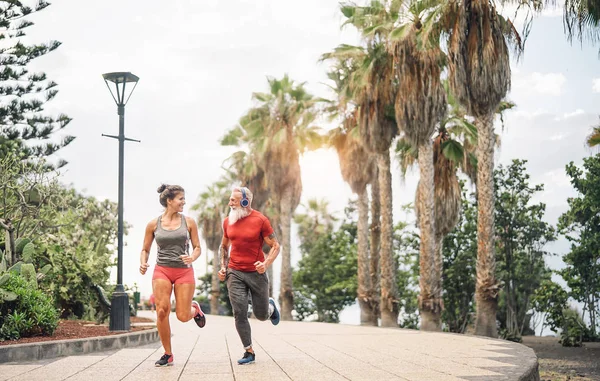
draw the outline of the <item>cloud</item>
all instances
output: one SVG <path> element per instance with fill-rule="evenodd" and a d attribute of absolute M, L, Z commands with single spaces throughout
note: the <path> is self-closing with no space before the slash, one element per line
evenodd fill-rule
<path fill-rule="evenodd" d="M 515 74 L 513 80 L 513 89 L 525 93 L 536 93 L 544 95 L 558 96 L 562 94 L 563 88 L 567 80 L 564 74 L 560 73 L 544 73 L 534 72 L 527 75 Z"/>
<path fill-rule="evenodd" d="M 592 79 L 592 89 L 594 93 L 600 93 L 600 78 L 596 78 Z"/>
<path fill-rule="evenodd" d="M 567 113 L 564 113 L 561 117 L 561 115 L 555 117 L 556 122 L 557 121 L 564 120 L 571 118 L 573 118 L 577 116 L 585 114 L 585 111 L 582 109 L 576 109 L 575 111 Z"/>

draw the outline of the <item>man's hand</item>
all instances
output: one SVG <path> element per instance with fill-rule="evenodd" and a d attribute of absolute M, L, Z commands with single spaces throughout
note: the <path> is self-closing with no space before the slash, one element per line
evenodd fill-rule
<path fill-rule="evenodd" d="M 218 276 L 221 281 L 224 281 L 226 277 L 226 268 L 222 266 L 218 273 Z"/>
<path fill-rule="evenodd" d="M 265 273 L 266 269 L 265 263 L 263 262 L 258 261 L 254 263 L 256 270 L 259 274 L 261 274 Z"/>
<path fill-rule="evenodd" d="M 142 265 L 141 263 L 139 270 L 142 275 L 144 275 L 149 267 L 148 263 L 143 263 Z"/>

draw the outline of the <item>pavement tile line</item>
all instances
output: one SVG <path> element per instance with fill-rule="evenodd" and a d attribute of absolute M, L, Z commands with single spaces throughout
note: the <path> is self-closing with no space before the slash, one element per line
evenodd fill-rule
<path fill-rule="evenodd" d="M 325 343 L 321 343 L 315 340 L 315 342 L 335 351 L 343 354 L 361 362 L 364 362 L 373 367 L 379 370 L 390 374 L 401 379 L 408 380 L 400 375 L 385 369 L 384 369 L 377 365 L 370 362 L 370 361 L 356 357 L 351 354 L 345 352 L 329 345 Z M 370 350 L 380 356 L 383 353 L 376 351 L 368 346 L 366 348 Z M 410 364 L 417 366 L 420 364 L 415 364 L 408 361 L 403 361 Z M 399 358 L 392 356 L 390 356 L 397 359 Z"/>
<path fill-rule="evenodd" d="M 33 366 L 32 364 L 33 368 L 32 369 L 26 370 L 20 373 L 13 375 L 9 378 L 4 379 L 8 381 L 9 381 L 16 378 L 17 377 L 24 375 L 35 370 L 44 366 L 45 365 L 37 365 Z M 14 365 L 12 366 L 16 367 L 19 365 Z"/>
<path fill-rule="evenodd" d="M 121 351 L 122 350 L 118 350 L 118 351 L 106 356 L 95 363 L 90 365 L 87 367 L 82 369 L 78 372 L 66 378 L 65 381 L 75 377 L 80 374 L 84 372 L 90 368 L 100 365 L 101 365 L 102 362 L 106 362 L 110 360 L 113 356 L 118 356 Z M 124 379 L 142 364 L 151 357 L 154 353 L 160 349 L 160 348 L 153 352 L 151 353 L 139 363 L 129 372 L 120 379 Z M 59 357 L 59 359 L 57 361 L 61 359 Z"/>
<path fill-rule="evenodd" d="M 504 376 L 502 372 L 498 372 L 487 368 L 489 367 L 469 365 L 458 362 L 453 359 L 448 359 L 436 356 L 430 353 L 426 353 L 416 350 L 411 352 L 422 354 L 424 358 L 434 358 L 443 361 L 449 361 L 455 364 L 465 367 L 465 366 L 478 369 L 482 371 L 486 371 L 494 373 L 498 373 L 498 375 L 489 375 L 485 377 L 500 377 Z M 352 355 L 344 351 L 340 350 L 325 343 L 319 343 L 329 348 L 366 363 L 376 368 L 384 371 L 398 377 L 403 378 L 400 374 L 384 369 L 368 360 L 362 359 L 358 359 Z M 422 367 L 425 365 L 408 360 L 405 358 L 394 355 L 398 349 L 388 345 L 389 351 L 386 352 L 391 354 L 389 356 L 401 362 L 413 365 L 417 367 Z M 445 372 L 442 370 L 431 368 L 429 370 L 445 376 L 459 378 L 465 380 L 468 375 L 457 375 Z M 380 357 L 382 352 L 377 351 L 372 346 L 368 345 L 365 347 Z"/>
<path fill-rule="evenodd" d="M 456 359 L 450 358 L 438 357 L 433 354 L 419 351 L 418 348 L 411 352 L 421 354 L 427 357 L 435 358 L 439 360 L 446 361 L 462 366 L 464 366 L 494 373 L 498 375 L 475 376 L 465 375 L 455 375 L 434 369 L 430 370 L 449 376 L 458 377 L 465 380 L 483 380 L 487 381 L 502 380 L 506 380 L 507 374 L 504 372 L 512 370 L 506 368 L 512 368 L 518 371 L 519 367 L 509 361 L 517 356 L 512 355 L 507 357 L 505 356 L 494 356 L 497 354 L 506 355 L 506 352 L 515 353 L 515 345 L 512 343 L 495 342 L 476 346 L 481 346 L 480 350 L 484 356 L 478 358 L 495 361 L 506 365 L 500 366 L 487 366 L 462 363 Z M 419 366 L 424 366 L 421 364 L 416 364 L 409 360 L 405 360 L 392 354 L 391 357 Z M 395 353 L 394 347 L 387 345 L 391 353 Z M 487 338 L 480 338 L 484 340 L 491 340 Z M 467 357 L 471 359 L 475 357 Z M 481 339 L 478 337 L 475 339 Z"/>
<path fill-rule="evenodd" d="M 177 381 L 178 381 L 182 378 L 181 377 L 184 372 L 189 361 L 193 352 L 194 352 L 194 348 L 196 348 L 196 346 L 200 338 L 199 334 L 196 338 L 196 339 L 184 364 L 178 377 L 177 376 Z"/>
<path fill-rule="evenodd" d="M 233 377 L 233 380 L 236 381 L 236 374 L 234 370 L 233 364 L 233 360 L 231 357 L 231 350 L 227 339 L 227 335 L 226 334 L 224 335 L 226 347 L 228 356 L 229 356 L 230 366 Z"/>
<path fill-rule="evenodd" d="M 160 347 L 153 352 L 150 353 L 144 360 L 139 363 L 128 373 L 120 380 L 122 380 L 126 378 L 130 375 L 143 364 L 151 357 L 155 355 L 155 353 L 161 350 L 162 346 L 162 343 Z"/>
<path fill-rule="evenodd" d="M 264 347 L 259 342 L 255 340 L 257 344 L 256 345 L 262 349 L 267 355 L 281 370 L 288 378 L 288 379 L 293 381 L 292 377 L 287 373 L 271 355 L 268 351 L 266 351 Z"/>
<path fill-rule="evenodd" d="M 108 355 L 100 359 L 96 362 L 85 367 L 81 369 L 80 370 L 64 379 L 65 380 L 69 380 L 67 379 L 73 378 L 79 374 L 92 367 L 100 363 L 110 357 L 112 356 Z M 63 359 L 65 359 L 64 358 L 57 360 L 59 361 Z"/>
<path fill-rule="evenodd" d="M 340 376 L 347 380 L 351 380 L 345 376 L 321 361 L 290 342 L 283 338 L 283 337 L 279 336 L 280 340 L 295 348 L 302 353 L 303 353 L 314 360 L 328 369 L 329 369 Z M 312 340 L 310 341 L 317 342 L 313 340 Z M 305 334 L 304 337 L 306 336 Z"/>

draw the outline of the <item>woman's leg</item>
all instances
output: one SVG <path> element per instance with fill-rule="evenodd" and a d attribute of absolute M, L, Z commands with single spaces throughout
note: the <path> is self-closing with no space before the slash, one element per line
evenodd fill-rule
<path fill-rule="evenodd" d="M 192 302 L 193 296 L 195 292 L 195 283 L 178 283 L 180 284 L 175 284 L 174 289 L 176 305 L 176 315 L 178 319 L 183 322 L 186 322 L 192 319 L 196 314 L 196 309 L 192 307 Z"/>
<path fill-rule="evenodd" d="M 171 306 L 170 300 L 172 291 L 172 285 L 170 281 L 165 279 L 153 279 L 153 290 L 155 297 L 157 316 L 157 327 L 160 339 L 166 354 L 172 354 L 171 341 L 171 334 L 169 321 L 169 317 Z"/>

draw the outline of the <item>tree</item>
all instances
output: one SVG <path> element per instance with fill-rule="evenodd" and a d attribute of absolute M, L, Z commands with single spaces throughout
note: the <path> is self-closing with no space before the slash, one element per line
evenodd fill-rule
<path fill-rule="evenodd" d="M 232 145 L 244 148 L 232 154 L 226 161 L 228 165 L 226 179 L 233 184 L 238 182 L 247 187 L 253 192 L 253 197 L 252 208 L 260 211 L 268 216 L 275 231 L 277 237 L 282 237 L 279 219 L 278 210 L 271 205 L 265 170 L 260 166 L 262 165 L 256 142 L 259 137 L 255 135 L 257 130 L 256 123 L 257 115 L 251 115 L 247 114 L 241 118 L 237 127 L 229 131 L 221 140 L 221 145 Z M 265 244 L 263 250 L 265 257 L 268 257 L 271 248 Z M 267 269 L 267 274 L 269 279 L 273 279 L 273 268 L 272 266 Z M 269 282 L 269 295 L 273 297 L 273 282 Z"/>
<path fill-rule="evenodd" d="M 227 212 L 228 202 L 230 195 L 230 182 L 225 179 L 223 179 L 208 186 L 204 192 L 200 194 L 196 203 L 192 206 L 192 210 L 200 211 L 198 218 L 198 223 L 207 246 L 208 251 L 212 252 L 212 282 L 210 298 L 210 303 L 211 313 L 218 314 L 219 307 L 220 291 L 218 273 L 220 269 L 220 264 L 218 250 L 221 243 L 222 235 L 222 222 Z"/>
<path fill-rule="evenodd" d="M 293 298 L 291 255 L 291 222 L 293 213 L 299 204 L 302 190 L 299 156 L 305 151 L 319 148 L 323 142 L 318 127 L 313 126 L 316 105 L 319 100 L 306 91 L 303 83 L 297 84 L 286 75 L 282 79 L 268 78 L 269 93 L 253 93 L 253 99 L 256 104 L 243 118 L 250 132 L 248 142 L 250 152 L 255 155 L 258 166 L 264 170 L 273 206 L 277 206 L 277 214 L 281 228 L 282 256 L 281 287 L 280 293 L 281 305 L 281 316 L 283 320 L 292 320 Z M 243 132 L 237 126 L 227 135 L 242 136 Z"/>
<path fill-rule="evenodd" d="M 0 227 L 5 233 L 4 244 L 8 265 L 13 264 L 20 260 L 16 248 L 16 241 L 21 237 L 27 237 L 34 240 L 44 233 L 55 228 L 54 220 L 58 210 L 65 205 L 64 199 L 60 197 L 60 186 L 58 182 L 58 173 L 49 172 L 44 161 L 28 162 L 22 161 L 13 151 L 0 158 Z"/>
<path fill-rule="evenodd" d="M 589 148 L 593 148 L 598 146 L 599 144 L 600 146 L 600 125 L 598 125 L 593 127 L 592 131 L 586 138 L 586 143 Z"/>
<path fill-rule="evenodd" d="M 442 313 L 442 320 L 451 332 L 464 333 L 467 327 L 472 323 L 471 318 L 474 308 L 473 298 L 475 293 L 476 275 L 477 241 L 477 207 L 474 193 L 469 195 L 463 181 L 461 187 L 461 201 L 462 205 L 459 216 L 459 220 L 456 226 L 449 234 L 445 236 L 442 248 L 443 256 L 443 297 L 444 309 Z"/>
<path fill-rule="evenodd" d="M 339 58 L 335 59 L 333 68 L 328 72 L 328 77 L 335 83 L 332 87 L 336 94 L 337 99 L 330 102 L 331 106 L 327 110 L 332 118 L 341 118 L 341 126 L 330 131 L 329 136 L 329 145 L 334 147 L 338 155 L 341 173 L 343 178 L 358 197 L 358 235 L 357 250 L 358 272 L 357 277 L 358 281 L 357 296 L 360 309 L 360 323 L 378 326 L 378 300 L 376 286 L 379 282 L 372 271 L 378 267 L 378 256 L 377 248 L 372 246 L 369 252 L 369 228 L 368 224 L 369 212 L 369 198 L 367 188 L 368 184 L 374 182 L 376 170 L 373 156 L 367 150 L 362 142 L 358 133 L 357 109 L 352 98 L 352 91 L 349 86 L 350 76 L 356 68 L 356 61 L 351 58 Z"/>
<path fill-rule="evenodd" d="M 510 69 L 508 43 L 512 45 L 519 54 L 522 50 L 521 38 L 512 24 L 498 13 L 493 2 L 489 0 L 464 0 L 464 1 L 442 3 L 431 13 L 425 23 L 425 34 L 434 33 L 441 28 L 448 37 L 448 75 L 450 87 L 460 104 L 464 106 L 468 114 L 473 116 L 478 130 L 477 156 L 478 228 L 478 245 L 476 307 L 476 335 L 497 337 L 496 319 L 499 287 L 495 274 L 494 229 L 494 191 L 493 180 L 495 136 L 494 131 L 494 119 L 496 111 L 510 87 Z"/>
<path fill-rule="evenodd" d="M 301 246 L 302 257 L 298 263 L 298 267 L 293 276 L 294 288 L 301 296 L 305 302 L 301 304 L 306 309 L 300 318 L 302 319 L 311 314 L 316 312 L 318 321 L 339 323 L 339 314 L 343 308 L 352 304 L 355 300 L 357 281 L 357 232 L 356 221 L 348 220 L 349 216 L 347 211 L 347 220 L 343 222 L 340 228 L 334 231 L 325 224 L 323 233 L 319 235 L 312 244 L 305 245 L 307 236 L 300 238 L 304 242 Z"/>
<path fill-rule="evenodd" d="M 460 168 L 472 181 L 476 175 L 476 161 L 473 151 L 477 136 L 476 128 L 470 122 L 463 109 L 456 101 L 450 92 L 446 81 L 444 85 L 448 107 L 446 114 L 437 127 L 437 133 L 433 140 L 434 189 L 435 219 L 435 280 L 440 284 L 434 284 L 438 294 L 438 299 L 442 297 L 445 283 L 443 273 L 447 269 L 445 256 L 450 255 L 443 250 L 445 236 L 452 232 L 458 222 L 461 209 L 461 187 L 459 183 L 457 172 Z M 405 176 L 407 170 L 417 162 L 419 157 L 417 149 L 407 138 L 403 137 L 397 140 L 396 149 L 396 156 L 400 164 L 402 176 Z M 441 309 L 441 299 L 437 307 Z M 418 192 L 416 197 L 418 200 L 420 196 Z M 420 185 L 416 190 L 421 191 Z M 447 300 L 445 295 L 442 300 Z M 465 286 L 467 291 L 469 286 Z"/>
<path fill-rule="evenodd" d="M 402 328 L 417 329 L 419 321 L 418 311 L 419 303 L 419 259 L 420 243 L 419 235 L 414 232 L 412 225 L 405 221 L 401 221 L 395 225 L 394 232 L 394 243 L 395 261 L 397 264 L 397 280 L 399 307 L 399 326 Z M 406 205 L 402 208 L 407 212 L 414 209 L 412 205 Z"/>
<path fill-rule="evenodd" d="M 546 278 L 534 292 L 531 302 L 532 308 L 537 312 L 542 314 L 542 323 L 540 331 L 540 336 L 542 335 L 546 324 L 555 332 L 563 326 L 564 322 L 563 311 L 568 308 L 568 295 L 562 286 Z"/>
<path fill-rule="evenodd" d="M 346 19 L 343 25 L 353 25 L 363 35 L 365 47 L 344 45 L 340 46 L 330 55 L 340 57 L 351 57 L 357 61 L 357 69 L 352 73 L 349 84 L 358 109 L 358 122 L 361 139 L 368 151 L 375 156 L 378 169 L 379 197 L 381 202 L 380 267 L 380 286 L 381 290 L 380 303 L 381 325 L 387 327 L 396 327 L 398 323 L 398 306 L 396 274 L 392 249 L 393 243 L 393 224 L 390 149 L 392 141 L 399 131 L 393 114 L 393 107 L 396 89 L 393 68 L 393 57 L 387 50 L 387 32 L 375 26 L 389 24 L 394 15 L 394 11 L 389 11 L 383 2 L 375 0 L 366 6 L 361 7 L 348 3 L 341 3 L 341 10 Z"/>
<path fill-rule="evenodd" d="M 442 300 L 441 295 L 442 259 L 436 257 L 436 232 L 434 170 L 434 157 L 432 136 L 438 123 L 442 120 L 447 108 L 446 95 L 442 84 L 441 73 L 443 67 L 444 55 L 435 36 L 428 38 L 420 35 L 422 27 L 421 14 L 426 6 L 424 2 L 412 1 L 407 12 L 400 14 L 400 18 L 407 21 L 390 32 L 390 49 L 394 57 L 395 73 L 399 83 L 395 101 L 395 111 L 396 121 L 403 131 L 408 142 L 419 150 L 418 156 L 420 175 L 415 206 L 418 217 L 420 236 L 420 284 L 419 307 L 421 319 L 421 330 L 441 330 L 441 320 Z"/>
<path fill-rule="evenodd" d="M 33 13 L 41 11 L 51 4 L 41 0 L 33 8 L 27 5 L 25 1 L 13 0 L 2 0 L 0 4 L 0 38 L 3 42 L 0 52 L 0 96 L 2 100 L 0 107 L 0 158 L 6 157 L 11 151 L 21 160 L 28 160 L 34 158 L 47 157 L 73 141 L 74 136 L 65 136 L 60 143 L 47 142 L 55 132 L 65 127 L 72 120 L 63 113 L 55 118 L 44 114 L 44 104 L 52 100 L 57 95 L 56 83 L 48 79 L 44 73 L 30 73 L 27 67 L 31 61 L 53 51 L 61 45 L 59 41 L 51 41 L 45 44 L 25 45 L 20 39 L 25 36 L 25 29 L 35 24 L 25 18 Z M 55 167 L 62 167 L 66 162 L 61 160 Z M 47 143 L 40 143 L 43 139 Z"/>
<path fill-rule="evenodd" d="M 592 336 L 597 336 L 598 318 L 600 311 L 600 262 L 600 214 L 598 210 L 600 203 L 600 154 L 590 157 L 584 158 L 583 169 L 579 168 L 572 162 L 566 166 L 566 171 L 571 180 L 572 185 L 578 193 L 577 197 L 567 199 L 569 210 L 559 217 L 559 230 L 571 244 L 571 251 L 563 257 L 566 267 L 560 273 L 570 289 L 570 296 L 579 302 L 583 304 L 583 315 L 588 314 Z"/>
<path fill-rule="evenodd" d="M 499 166 L 495 173 L 495 189 L 496 209 L 495 213 L 496 229 L 496 248 L 498 259 L 498 277 L 503 281 L 503 288 L 500 295 L 500 305 L 498 316 L 503 337 L 511 340 L 520 341 L 525 329 L 529 329 L 529 316 L 527 312 L 531 309 L 531 299 L 533 294 L 543 280 L 549 280 L 550 272 L 545 263 L 545 257 L 550 254 L 543 249 L 547 243 L 555 240 L 555 229 L 544 221 L 545 203 L 532 204 L 532 200 L 535 195 L 543 190 L 543 185 L 529 185 L 529 176 L 525 168 L 526 160 L 513 160 L 509 166 Z"/>
<path fill-rule="evenodd" d="M 328 202 L 325 200 L 320 200 L 313 198 L 308 200 L 307 205 L 302 205 L 305 213 L 295 215 L 294 220 L 298 227 L 298 233 L 301 243 L 301 247 L 305 247 L 305 250 L 309 250 L 321 236 L 329 232 L 333 229 L 333 223 L 338 220 L 328 211 Z"/>
<path fill-rule="evenodd" d="M 82 195 L 70 188 L 62 188 L 60 194 L 66 205 L 61 208 L 52 223 L 56 228 L 50 233 L 46 233 L 36 241 L 36 249 L 32 259 L 37 269 L 48 265 L 52 268 L 40 283 L 40 287 L 53 296 L 57 308 L 62 318 L 74 317 L 93 320 L 95 314 L 101 310 L 98 296 L 94 291 L 94 286 L 100 286 L 106 289 L 110 274 L 110 267 L 116 265 L 114 256 L 117 233 L 117 204 L 108 200 L 100 201 L 94 198 Z M 124 234 L 126 234 L 129 226 L 126 222 Z"/>

